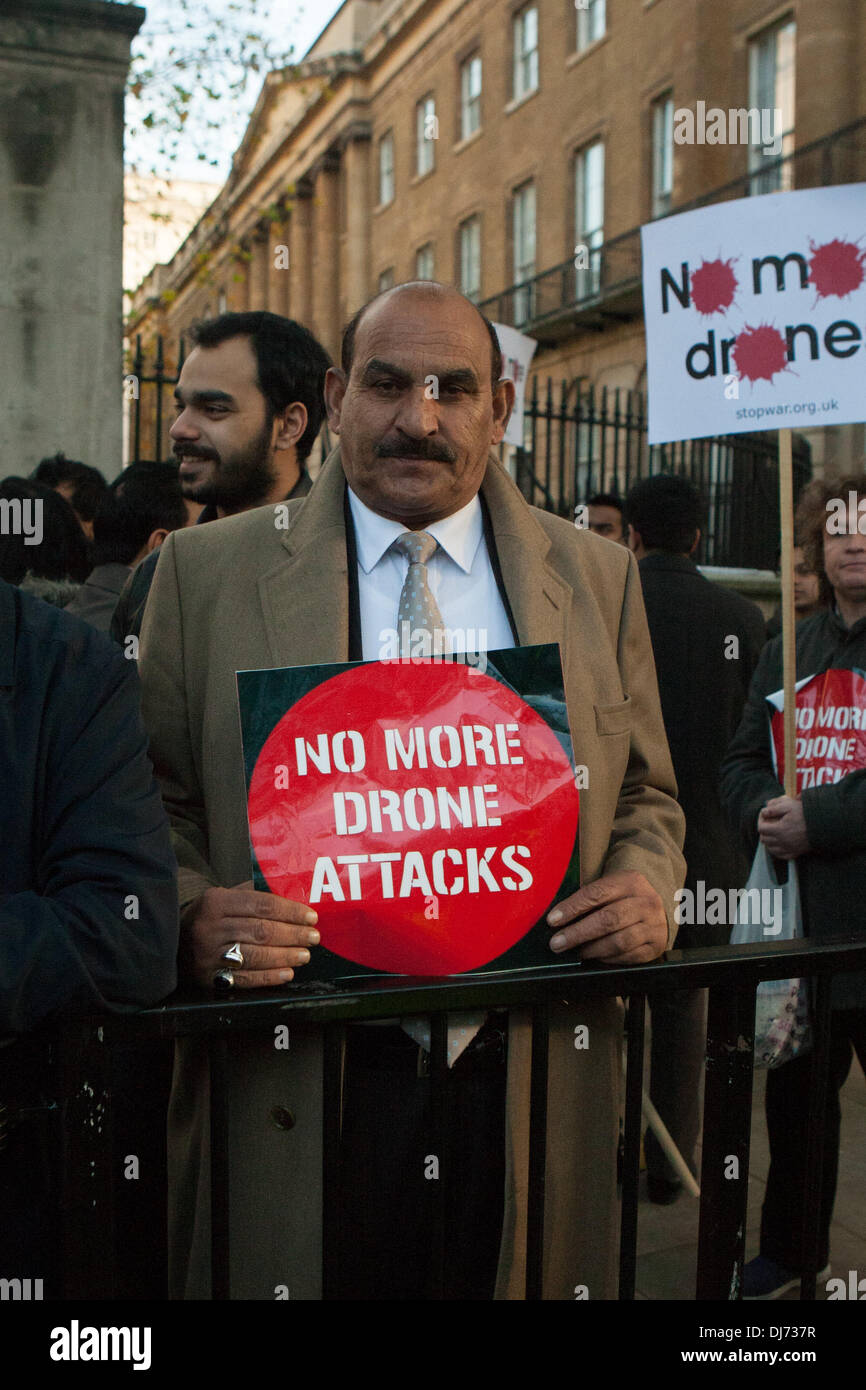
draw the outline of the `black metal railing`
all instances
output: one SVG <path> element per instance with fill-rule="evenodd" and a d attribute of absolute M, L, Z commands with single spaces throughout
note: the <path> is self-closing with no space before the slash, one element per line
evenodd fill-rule
<path fill-rule="evenodd" d="M 431 1064 L 432 1111 L 441 1152 L 448 1152 L 447 1117 L 442 1101 L 446 1076 L 446 1010 L 530 1007 L 532 1014 L 526 1274 L 526 1299 L 541 1299 L 545 1217 L 545 1165 L 549 1004 L 554 1000 L 579 1003 L 618 996 L 628 1000 L 624 1149 L 618 1298 L 635 1298 L 638 1183 L 646 998 L 658 992 L 709 987 L 696 1300 L 739 1298 L 745 1247 L 752 1093 L 755 990 L 760 980 L 804 976 L 814 980 L 810 1123 L 805 1145 L 807 1207 L 803 1214 L 805 1265 L 800 1298 L 814 1300 L 819 1238 L 819 1199 L 829 1061 L 831 975 L 866 967 L 866 941 L 775 943 L 669 952 L 663 960 L 639 967 L 565 966 L 501 976 L 466 975 L 435 983 L 397 977 L 342 993 L 287 990 L 225 998 L 183 997 L 137 1014 L 89 1020 L 69 1028 L 60 1040 L 59 1113 L 62 1128 L 62 1227 L 65 1297 L 114 1298 L 121 1280 L 119 1265 L 129 1252 L 116 1218 L 125 1138 L 112 1131 L 111 1055 L 117 1046 L 146 1049 L 170 1039 L 196 1038 L 207 1042 L 210 1064 L 212 1290 L 215 1300 L 232 1297 L 230 1223 L 233 1184 L 256 1183 L 256 1153 L 251 1151 L 245 1171 L 229 1163 L 229 1106 L 227 1081 L 233 1048 L 248 1034 L 271 1035 L 278 1024 L 320 1028 L 324 1031 L 323 1183 L 322 1220 L 324 1298 L 332 1285 L 334 1253 L 331 1224 L 339 1175 L 341 1049 L 347 1023 L 428 1013 L 432 1021 Z M 432 1285 L 441 1289 L 447 1254 L 444 1237 L 449 1175 L 436 1184 L 436 1212 L 431 1254 Z M 159 1213 L 139 1212 L 155 1237 Z M 738 1159 L 737 1177 L 731 1177 L 731 1155 Z"/>
<path fill-rule="evenodd" d="M 524 447 L 516 452 L 516 483 L 530 503 L 573 520 L 576 507 L 599 491 L 623 497 L 638 478 L 661 472 L 683 473 L 700 489 L 706 504 L 706 523 L 696 558 L 702 564 L 774 569 L 779 541 L 778 502 L 778 435 L 774 432 L 756 432 L 648 446 L 646 400 L 642 392 L 594 386 L 586 381 L 560 382 L 558 391 L 549 377 L 544 386 L 534 377 L 524 412 Z M 803 436 L 793 436 L 793 461 L 795 497 L 811 475 L 810 448 Z"/>
<path fill-rule="evenodd" d="M 615 299 L 631 291 L 630 314 L 637 319 L 643 312 L 640 298 L 641 272 L 640 227 L 634 227 L 594 248 L 576 249 L 572 257 L 480 302 L 480 308 L 491 319 L 520 329 L 543 342 L 556 333 L 559 321 L 574 323 L 576 313 L 614 304 Z M 805 189 L 866 179 L 866 118 L 862 118 L 787 155 L 762 162 L 760 172 L 748 173 L 669 210 L 666 217 L 730 199 L 769 192 L 779 188 Z"/>

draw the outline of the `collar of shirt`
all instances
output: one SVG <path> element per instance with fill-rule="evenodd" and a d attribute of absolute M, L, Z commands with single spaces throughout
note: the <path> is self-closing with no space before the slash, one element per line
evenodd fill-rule
<path fill-rule="evenodd" d="M 480 501 L 477 493 L 468 504 L 453 514 L 424 528 L 439 544 L 441 548 L 465 574 L 470 574 L 483 534 L 483 521 Z M 409 528 L 371 511 L 349 487 L 348 494 L 350 507 L 355 528 L 358 563 L 367 575 L 380 561 L 397 537 L 404 534 Z"/>

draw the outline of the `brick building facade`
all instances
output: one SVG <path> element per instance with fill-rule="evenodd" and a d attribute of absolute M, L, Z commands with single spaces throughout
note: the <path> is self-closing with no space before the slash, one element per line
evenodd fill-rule
<path fill-rule="evenodd" d="M 301 319 L 335 355 L 343 322 L 380 287 L 420 276 L 455 283 L 498 321 L 512 323 L 540 341 L 532 371 L 540 377 L 631 389 L 643 386 L 645 357 L 640 290 L 639 224 L 701 200 L 866 178 L 866 90 L 858 80 L 866 48 L 866 12 L 860 0 L 797 1 L 781 6 L 765 0 L 533 0 L 347 0 L 297 67 L 268 75 L 225 187 L 168 265 L 156 267 L 136 293 L 128 331 L 148 348 L 162 334 L 170 367 L 180 338 L 195 318 L 228 309 L 267 308 Z M 781 111 L 772 154 L 745 143 L 677 143 L 677 112 L 710 108 Z M 864 427 L 850 425 L 832 432 L 832 458 L 845 463 L 863 454 Z M 814 430 L 810 439 L 818 466 L 829 444 Z"/>

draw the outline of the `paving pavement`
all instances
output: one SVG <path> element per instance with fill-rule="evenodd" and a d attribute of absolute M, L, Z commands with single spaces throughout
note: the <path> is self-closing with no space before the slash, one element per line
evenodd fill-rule
<path fill-rule="evenodd" d="M 641 1174 L 638 1226 L 636 1298 L 650 1300 L 694 1300 L 697 1259 L 698 1199 L 684 1194 L 670 1206 L 651 1204 L 646 1193 L 646 1175 Z M 850 1270 L 858 1271 L 858 1279 L 866 1275 L 866 1080 L 856 1058 L 842 1093 L 842 1128 L 838 1185 L 831 1236 L 831 1276 L 847 1279 Z M 765 1072 L 756 1072 L 753 1096 L 746 1259 L 758 1254 L 759 1223 L 769 1161 L 764 1109 Z M 799 1301 L 798 1289 L 784 1296 L 784 1301 Z M 819 1283 L 818 1300 L 826 1298 L 826 1289 Z"/>

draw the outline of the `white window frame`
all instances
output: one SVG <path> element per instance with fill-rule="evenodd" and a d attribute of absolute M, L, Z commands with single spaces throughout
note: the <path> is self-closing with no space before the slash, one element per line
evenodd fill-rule
<path fill-rule="evenodd" d="M 395 194 L 394 165 L 394 137 L 393 130 L 389 129 L 380 138 L 378 144 L 378 180 L 379 206 L 386 206 L 394 200 Z"/>
<path fill-rule="evenodd" d="M 577 27 L 576 44 L 579 53 L 604 36 L 606 29 L 606 0 L 584 0 L 576 9 Z"/>
<path fill-rule="evenodd" d="M 782 109 L 781 154 L 764 155 L 763 146 L 750 144 L 748 148 L 748 171 L 756 176 L 750 182 L 749 190 L 752 195 L 793 189 L 793 162 L 767 169 L 767 165 L 782 156 L 791 154 L 795 148 L 796 46 L 796 22 L 789 16 L 755 35 L 749 42 L 749 109 Z"/>
<path fill-rule="evenodd" d="M 435 167 L 435 138 L 430 138 L 425 134 L 429 116 L 436 122 L 435 99 L 434 94 L 428 94 L 416 104 L 416 175 L 420 177 L 432 171 Z"/>
<path fill-rule="evenodd" d="M 481 222 L 478 213 L 462 221 L 458 229 L 460 287 L 462 293 L 474 303 L 479 302 L 481 290 Z"/>
<path fill-rule="evenodd" d="M 536 275 L 537 197 L 535 180 L 529 180 L 514 190 L 512 197 L 512 244 L 513 283 L 516 287 Z M 515 327 L 525 323 L 533 316 L 535 284 L 515 289 L 513 309 Z"/>
<path fill-rule="evenodd" d="M 665 93 L 652 103 L 652 217 L 656 218 L 668 214 L 672 204 L 673 186 L 673 164 L 674 156 L 673 123 L 674 105 L 672 93 Z"/>
<path fill-rule="evenodd" d="M 480 52 L 475 52 L 461 64 L 460 75 L 461 107 L 461 120 L 460 139 L 466 140 L 481 128 L 482 63 Z"/>
<path fill-rule="evenodd" d="M 528 5 L 518 12 L 513 18 L 513 98 L 518 101 L 538 89 L 539 79 L 538 5 Z"/>
<path fill-rule="evenodd" d="M 578 151 L 575 162 L 575 244 L 587 246 L 589 253 L 589 267 L 576 269 L 576 296 L 578 300 L 598 293 L 601 285 L 601 247 L 604 241 L 605 155 L 604 141 L 598 139 Z M 600 188 L 600 199 L 589 186 L 590 181 Z"/>
<path fill-rule="evenodd" d="M 389 267 L 379 273 L 378 280 L 378 292 L 381 293 L 393 287 L 395 283 L 395 273 L 393 267 Z"/>
<path fill-rule="evenodd" d="M 415 261 L 415 280 L 434 280 L 434 247 L 432 242 L 427 242 L 416 250 Z"/>

